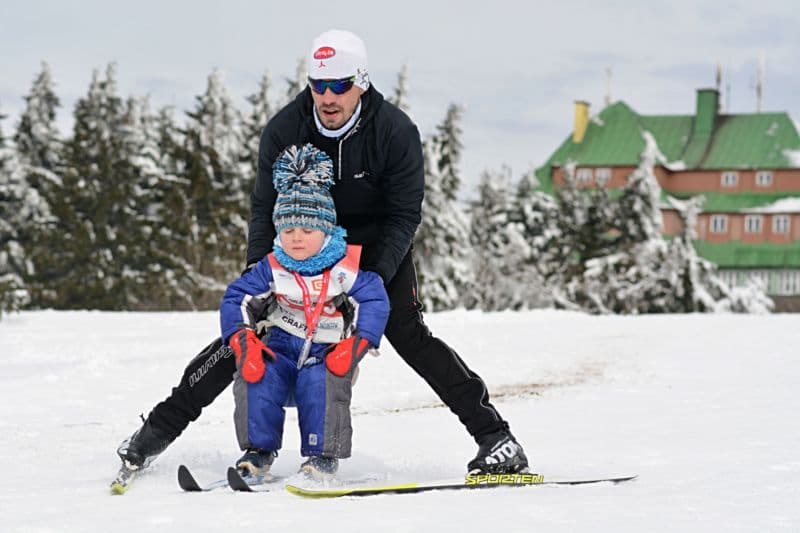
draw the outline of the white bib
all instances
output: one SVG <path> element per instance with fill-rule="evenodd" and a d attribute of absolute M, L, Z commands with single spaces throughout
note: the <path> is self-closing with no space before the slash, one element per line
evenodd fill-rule
<path fill-rule="evenodd" d="M 353 286 L 357 277 L 361 250 L 360 245 L 348 245 L 346 255 L 330 269 L 330 280 L 324 306 L 312 340 L 316 343 L 337 343 L 344 337 L 344 318 L 332 301 L 341 294 L 346 294 Z M 268 257 L 274 280 L 274 292 L 277 304 L 267 318 L 270 323 L 300 338 L 305 338 L 307 329 L 302 290 L 295 278 L 293 273 L 285 269 L 275 258 L 271 252 Z M 307 287 L 313 308 L 319 299 L 323 281 L 323 274 L 312 276 L 301 276 Z"/>

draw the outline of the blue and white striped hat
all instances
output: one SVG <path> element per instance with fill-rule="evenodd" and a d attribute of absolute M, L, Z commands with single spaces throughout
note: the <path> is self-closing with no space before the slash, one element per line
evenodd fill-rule
<path fill-rule="evenodd" d="M 287 227 L 301 227 L 318 229 L 331 236 L 336 225 L 336 211 L 330 190 L 333 185 L 333 162 L 327 154 L 308 143 L 301 147 L 294 145 L 287 147 L 276 160 L 273 166 L 273 182 L 277 192 L 277 196 L 273 212 L 273 223 L 278 234 Z"/>

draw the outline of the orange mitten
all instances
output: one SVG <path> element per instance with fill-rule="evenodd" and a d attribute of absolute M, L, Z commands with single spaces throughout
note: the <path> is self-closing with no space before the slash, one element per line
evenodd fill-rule
<path fill-rule="evenodd" d="M 276 357 L 273 351 L 261 341 L 252 329 L 246 328 L 242 328 L 232 335 L 228 342 L 235 354 L 237 367 L 245 381 L 251 383 L 255 383 L 261 380 L 266 369 L 264 358 L 265 356 L 274 361 Z"/>
<path fill-rule="evenodd" d="M 351 368 L 358 364 L 370 349 L 369 341 L 357 335 L 347 338 L 332 346 L 326 356 L 326 365 L 329 371 L 335 375 L 341 377 L 347 374 Z"/>

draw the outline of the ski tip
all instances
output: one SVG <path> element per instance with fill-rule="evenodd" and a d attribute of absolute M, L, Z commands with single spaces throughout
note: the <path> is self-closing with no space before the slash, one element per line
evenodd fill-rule
<path fill-rule="evenodd" d="M 274 490 L 273 484 L 283 479 L 281 476 L 275 476 L 269 473 L 258 475 L 248 475 L 242 476 L 239 470 L 234 467 L 229 467 L 227 473 L 227 479 L 228 485 L 232 490 L 242 492 L 268 492 Z"/>
<path fill-rule="evenodd" d="M 139 472 L 135 470 L 131 470 L 124 465 L 122 465 L 110 485 L 110 491 L 112 495 L 120 495 L 125 493 Z"/>
<path fill-rule="evenodd" d="M 228 483 L 231 489 L 235 491 L 242 492 L 254 492 L 250 486 L 245 479 L 244 480 L 238 471 L 235 467 L 228 467 L 227 473 L 227 477 Z"/>
<path fill-rule="evenodd" d="M 292 494 L 308 498 L 333 498 L 347 495 L 353 490 L 345 489 L 308 489 L 289 484 L 284 487 L 286 491 Z"/>
<path fill-rule="evenodd" d="M 198 483 L 185 465 L 179 465 L 177 474 L 178 482 L 179 486 L 185 491 L 190 492 L 196 492 L 202 490 Z"/>
<path fill-rule="evenodd" d="M 180 464 L 177 471 L 178 478 L 179 480 L 184 479 L 193 478 L 193 477 L 187 466 Z"/>

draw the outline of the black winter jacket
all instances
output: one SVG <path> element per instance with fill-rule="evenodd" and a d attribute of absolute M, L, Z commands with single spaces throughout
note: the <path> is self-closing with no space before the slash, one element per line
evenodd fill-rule
<path fill-rule="evenodd" d="M 347 243 L 363 245 L 361 269 L 378 272 L 386 284 L 393 278 L 402 259 L 409 251 L 416 230 L 421 220 L 421 207 L 424 189 L 424 170 L 420 136 L 417 128 L 405 113 L 384 99 L 378 91 L 371 87 L 361 97 L 362 109 L 357 123 L 341 139 L 331 139 L 319 134 L 314 121 L 312 96 L 308 87 L 268 122 L 261 135 L 257 177 L 251 197 L 251 213 L 248 239 L 247 264 L 255 263 L 271 251 L 276 234 L 272 220 L 276 192 L 272 180 L 272 167 L 275 160 L 286 147 L 309 142 L 329 155 L 333 161 L 335 182 L 332 193 L 336 207 L 338 224 L 348 231 Z"/>

